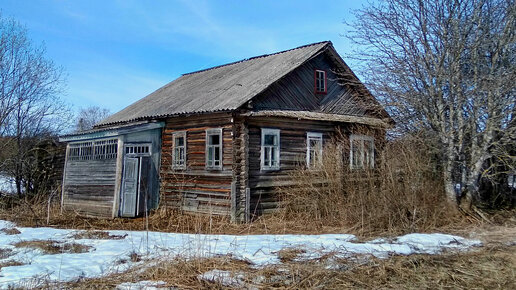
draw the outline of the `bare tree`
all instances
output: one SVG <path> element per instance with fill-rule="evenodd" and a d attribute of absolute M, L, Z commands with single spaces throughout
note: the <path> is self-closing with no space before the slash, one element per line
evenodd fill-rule
<path fill-rule="evenodd" d="M 59 100 L 58 96 L 63 90 L 63 74 L 62 69 L 58 67 L 50 60 L 45 57 L 45 50 L 43 46 L 34 46 L 28 38 L 26 28 L 14 19 L 8 19 L 0 17 L 0 136 L 4 137 L 3 148 L 8 148 L 11 153 L 3 160 L 2 169 L 15 178 L 18 194 L 22 194 L 22 185 L 25 173 L 28 169 L 27 157 L 33 149 L 33 143 L 40 139 L 59 132 L 67 125 L 69 109 Z"/>
<path fill-rule="evenodd" d="M 77 117 L 76 131 L 78 132 L 87 130 L 92 129 L 95 124 L 99 122 L 108 117 L 111 113 L 107 108 L 101 108 L 97 106 L 91 106 L 89 107 L 80 109 L 79 113 Z"/>
<path fill-rule="evenodd" d="M 464 196 L 469 203 L 478 198 L 479 182 L 484 173 L 486 161 L 496 157 L 497 148 L 504 148 L 516 133 L 516 126 L 508 126 L 516 117 L 516 33 L 516 5 L 514 0 L 385 0 L 356 11 L 353 31 L 348 37 L 359 46 L 357 53 L 364 62 L 363 73 L 369 86 L 387 106 L 401 128 L 412 130 L 426 129 L 432 131 L 438 142 L 441 155 L 446 194 L 451 203 L 459 204 Z M 457 188 L 461 189 L 461 194 L 457 194 Z"/>

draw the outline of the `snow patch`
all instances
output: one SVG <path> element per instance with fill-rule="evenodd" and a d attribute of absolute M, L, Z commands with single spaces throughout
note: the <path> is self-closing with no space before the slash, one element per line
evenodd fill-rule
<path fill-rule="evenodd" d="M 11 249 L 13 254 L 7 259 L 20 262 L 25 265 L 5 267 L 0 270 L 0 288 L 6 288 L 25 280 L 71 281 L 80 278 L 99 277 L 124 271 L 150 260 L 181 258 L 204 258 L 229 255 L 234 258 L 249 261 L 255 267 L 281 263 L 277 252 L 287 248 L 298 248 L 306 251 L 296 259 L 301 260 L 316 259 L 328 254 L 338 257 L 352 257 L 358 255 L 370 255 L 382 258 L 386 258 L 392 255 L 408 255 L 416 253 L 435 254 L 447 249 L 462 250 L 481 245 L 481 241 L 465 239 L 457 236 L 441 234 L 412 234 L 399 237 L 391 241 L 381 240 L 359 243 L 354 235 L 344 234 L 310 235 L 216 235 L 131 231 L 107 231 L 110 235 L 122 237 L 118 239 L 103 239 L 99 238 L 89 239 L 75 239 L 74 235 L 82 231 L 50 228 L 31 228 L 17 227 L 21 234 L 7 235 L 0 232 L 0 247 Z M 58 243 L 73 242 L 91 247 L 90 251 L 83 253 L 70 253 L 48 254 L 36 249 L 28 248 L 17 248 L 13 245 L 21 241 L 33 241 L 36 240 L 50 240 Z M 0 220 L 0 227 L 11 228 L 16 224 Z M 220 271 L 219 276 L 227 275 Z M 0 259 L 0 263 L 8 260 Z M 134 260 L 135 255 L 140 258 Z"/>
<path fill-rule="evenodd" d="M 198 279 L 210 282 L 218 283 L 224 286 L 231 287 L 241 287 L 245 285 L 244 281 L 243 281 L 245 277 L 243 273 L 233 273 L 229 271 L 214 269 L 199 275 L 198 274 Z"/>
<path fill-rule="evenodd" d="M 131 282 L 127 282 L 117 285 L 116 289 L 119 290 L 155 290 L 164 289 L 164 285 L 166 285 L 166 282 L 162 281 L 149 281 L 145 280 L 147 281 Z"/>

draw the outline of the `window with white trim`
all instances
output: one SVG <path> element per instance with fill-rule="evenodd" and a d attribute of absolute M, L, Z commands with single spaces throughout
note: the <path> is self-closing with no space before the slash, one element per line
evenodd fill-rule
<path fill-rule="evenodd" d="M 306 164 L 308 168 L 315 166 L 318 164 L 321 164 L 322 160 L 322 133 L 312 132 L 307 132 L 307 136 L 306 147 L 307 148 L 306 155 Z"/>
<path fill-rule="evenodd" d="M 280 129 L 271 129 L 261 128 L 261 170 L 276 170 L 280 169 Z"/>
<path fill-rule="evenodd" d="M 222 169 L 222 128 L 218 128 L 216 129 L 210 129 L 206 130 L 206 169 Z"/>
<path fill-rule="evenodd" d="M 172 165 L 174 169 L 185 169 L 186 167 L 186 133 L 187 132 L 183 131 L 181 132 L 177 132 L 173 133 L 173 139 L 172 160 Z"/>
<path fill-rule="evenodd" d="M 360 135 L 350 135 L 350 169 L 369 169 L 374 168 L 374 138 L 370 136 Z"/>
<path fill-rule="evenodd" d="M 315 92 L 318 93 L 325 93 L 327 92 L 326 87 L 326 71 L 322 70 L 315 70 Z"/>

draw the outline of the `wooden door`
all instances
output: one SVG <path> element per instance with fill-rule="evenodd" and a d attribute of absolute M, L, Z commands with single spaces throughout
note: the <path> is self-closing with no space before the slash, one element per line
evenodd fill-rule
<path fill-rule="evenodd" d="M 139 216 L 143 215 L 148 208 L 149 197 L 150 191 L 150 180 L 149 176 L 151 167 L 151 160 L 150 156 L 144 156 L 140 158 L 140 162 L 139 183 L 138 199 L 137 214 Z"/>
<path fill-rule="evenodd" d="M 139 158 L 126 157 L 124 161 L 123 189 L 122 191 L 121 200 L 122 207 L 121 208 L 121 217 L 134 217 L 136 214 L 138 192 L 139 168 Z"/>

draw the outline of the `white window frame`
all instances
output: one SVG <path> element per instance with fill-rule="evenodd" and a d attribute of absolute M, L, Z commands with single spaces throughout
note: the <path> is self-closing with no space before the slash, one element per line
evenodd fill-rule
<path fill-rule="evenodd" d="M 370 136 L 362 135 L 358 135 L 352 134 L 354 135 L 350 135 L 350 169 L 371 169 L 375 167 L 375 156 L 374 152 L 375 150 L 374 137 Z M 355 141 L 360 141 L 359 146 L 360 146 L 359 150 L 360 156 L 359 155 L 360 165 L 354 165 L 353 161 L 354 157 L 354 145 Z M 365 142 L 371 142 L 370 151 L 367 157 L 364 147 Z M 369 158 L 368 167 L 364 163 L 366 160 L 366 158 Z"/>
<path fill-rule="evenodd" d="M 207 129 L 206 132 L 206 137 L 205 141 L 206 145 L 205 150 L 205 168 L 211 170 L 221 170 L 223 167 L 223 129 L 221 128 L 215 128 L 213 129 Z M 214 157 L 213 162 L 214 164 L 209 165 L 209 150 L 211 147 L 215 148 L 218 146 L 220 160 L 219 158 L 219 164 L 215 165 L 216 160 L 215 159 L 215 152 L 214 150 L 213 159 Z M 219 135 L 219 140 L 220 144 L 218 145 L 209 145 L 209 136 L 211 136 L 212 135 Z"/>
<path fill-rule="evenodd" d="M 186 131 L 181 131 L 177 132 L 172 133 L 172 144 L 173 142 L 172 151 L 172 167 L 175 169 L 186 169 L 187 155 L 187 148 Z M 183 156 L 182 160 L 176 160 L 176 150 L 180 150 L 182 149 L 183 151 Z M 179 147 L 176 143 L 176 138 L 180 138 L 181 136 L 183 139 L 183 145 Z"/>
<path fill-rule="evenodd" d="M 280 147 L 281 149 L 280 142 L 280 129 L 261 128 L 261 147 L 260 162 L 260 166 L 261 170 L 280 170 Z M 274 156 L 275 160 L 277 160 L 277 164 L 275 165 L 272 164 L 272 157 L 269 161 L 269 164 L 265 164 L 265 152 L 270 150 L 274 147 L 276 148 Z M 277 144 L 272 146 L 268 145 L 264 145 L 265 135 L 275 135 L 277 139 Z"/>
<path fill-rule="evenodd" d="M 325 93 L 327 92 L 326 75 L 326 71 L 324 70 L 315 69 L 315 92 L 318 93 Z M 318 82 L 322 80 L 318 78 L 318 74 L 321 73 L 323 74 L 322 83 L 322 87 L 321 85 L 322 90 L 318 90 Z"/>
<path fill-rule="evenodd" d="M 310 140 L 314 139 L 315 140 L 319 140 L 320 144 L 320 147 L 318 148 L 317 163 L 321 164 L 322 162 L 323 142 L 323 138 L 322 133 L 316 132 L 307 132 L 306 143 L 306 164 L 307 168 L 309 168 L 313 165 L 310 156 L 310 152 L 312 149 L 310 145 Z"/>

